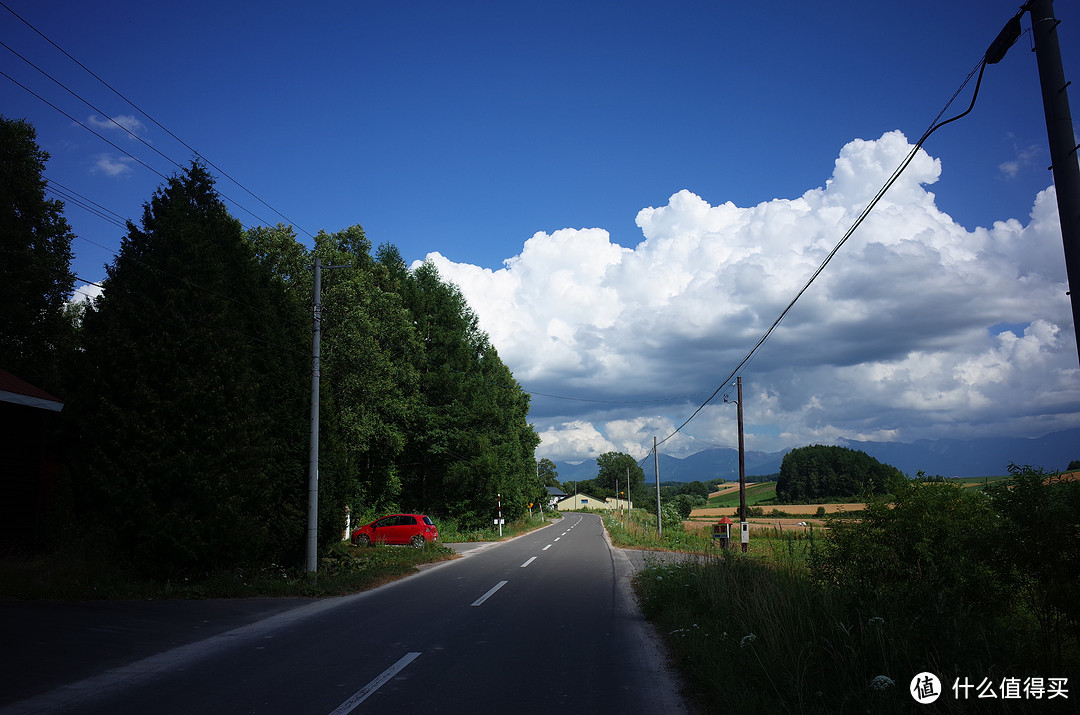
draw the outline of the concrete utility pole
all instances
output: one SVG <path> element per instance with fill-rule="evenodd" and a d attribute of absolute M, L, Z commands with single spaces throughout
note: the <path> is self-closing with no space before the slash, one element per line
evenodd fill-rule
<path fill-rule="evenodd" d="M 310 429 L 308 495 L 308 518 L 306 536 L 306 570 L 310 577 L 317 573 L 318 505 L 319 428 L 320 376 L 321 308 L 321 259 L 316 256 L 314 266 L 314 284 L 313 333 Z M 326 268 L 350 267 L 342 264 L 341 266 L 326 266 Z"/>
<path fill-rule="evenodd" d="M 321 310 L 321 259 L 316 256 L 314 266 L 314 282 L 313 335 L 311 392 L 308 498 L 308 518 L 306 534 L 306 571 L 310 574 L 317 573 L 318 501 L 319 431 Z"/>
<path fill-rule="evenodd" d="M 1052 0 L 1030 0 L 1025 7 L 1030 13 L 1047 130 L 1070 293 L 1074 331 L 1080 360 L 1080 167 L 1077 160 L 1077 147 L 1066 89 L 1069 83 L 1065 79 L 1061 58 L 1057 27 L 1059 21 L 1054 18 Z"/>

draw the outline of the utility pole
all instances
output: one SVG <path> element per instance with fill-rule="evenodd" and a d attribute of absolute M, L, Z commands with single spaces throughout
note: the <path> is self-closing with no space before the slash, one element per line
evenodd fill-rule
<path fill-rule="evenodd" d="M 658 457 L 657 439 L 654 435 L 654 469 L 656 485 L 657 528 L 658 538 L 662 538 L 662 521 L 661 508 Z"/>
<path fill-rule="evenodd" d="M 740 506 L 741 547 L 743 552 L 748 551 L 749 532 L 746 511 L 745 478 L 744 426 L 743 419 L 743 409 L 742 380 L 740 375 L 737 379 L 737 413 L 739 464 Z"/>
<path fill-rule="evenodd" d="M 1077 147 L 1066 89 L 1069 83 L 1065 79 L 1061 58 L 1057 28 L 1059 21 L 1054 17 L 1052 0 L 1030 0 L 1025 6 L 1030 13 L 1042 95 L 1065 258 L 1077 351 L 1080 359 L 1080 168 L 1077 161 Z"/>
<path fill-rule="evenodd" d="M 320 360 L 321 325 L 321 272 L 323 267 L 320 258 L 316 256 L 314 264 L 313 342 L 312 357 L 310 432 L 308 492 L 308 517 L 306 535 L 306 570 L 310 578 L 317 574 L 318 506 L 319 431 L 320 377 L 321 373 Z M 326 266 L 326 268 L 341 268 L 350 266 Z"/>

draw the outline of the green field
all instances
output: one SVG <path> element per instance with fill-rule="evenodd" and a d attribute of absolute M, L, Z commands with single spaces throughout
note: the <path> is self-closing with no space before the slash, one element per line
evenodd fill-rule
<path fill-rule="evenodd" d="M 746 489 L 746 500 L 747 506 L 753 506 L 775 498 L 777 482 L 769 481 L 748 485 Z M 980 490 L 988 484 L 1009 478 L 1007 474 L 1002 476 L 966 477 L 945 480 L 947 481 L 960 484 L 967 488 Z M 739 506 L 740 501 L 739 492 L 737 490 L 708 499 L 707 508 L 733 508 Z"/>
<path fill-rule="evenodd" d="M 748 506 L 753 506 L 776 497 L 776 488 L 777 482 L 771 481 L 748 485 L 745 490 L 746 494 L 746 502 Z M 707 502 L 707 508 L 720 508 L 737 507 L 740 503 L 740 495 L 738 489 L 720 496 L 711 498 Z"/>

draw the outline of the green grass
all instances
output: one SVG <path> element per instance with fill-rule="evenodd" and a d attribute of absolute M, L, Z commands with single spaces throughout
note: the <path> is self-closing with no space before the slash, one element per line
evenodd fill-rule
<path fill-rule="evenodd" d="M 721 559 L 650 566 L 637 575 L 635 585 L 645 614 L 664 634 L 678 665 L 693 685 L 702 704 L 724 704 L 724 711 L 781 713 L 908 712 L 911 701 L 900 673 L 904 673 L 889 625 L 875 620 L 855 621 L 847 618 L 828 593 L 816 589 L 804 570 L 771 566 L 733 553 Z M 870 687 L 878 675 L 888 676 L 894 684 L 880 691 Z"/>
<path fill-rule="evenodd" d="M 704 552 L 713 547 L 711 536 L 694 532 L 685 531 L 679 524 L 678 528 L 665 525 L 662 537 L 657 536 L 656 516 L 635 508 L 630 515 L 619 515 L 608 512 L 602 514 L 604 525 L 615 545 L 622 548 L 632 548 L 690 552 Z"/>
<path fill-rule="evenodd" d="M 923 712 L 906 690 L 914 674 L 924 671 L 935 672 L 942 680 L 944 695 L 927 713 L 1071 713 L 1076 706 L 1071 691 L 1069 700 L 956 700 L 949 688 L 955 678 L 966 676 L 977 682 L 987 676 L 999 684 L 1004 676 L 1037 675 L 1018 650 L 1003 658 L 972 648 L 960 651 L 939 649 L 941 642 L 920 645 L 917 623 L 887 619 L 851 608 L 841 591 L 816 584 L 805 567 L 772 563 L 740 553 L 727 552 L 717 557 L 673 563 L 650 562 L 633 580 L 644 613 L 665 638 L 676 664 L 691 684 L 692 694 L 701 712 L 800 713 L 809 715 L 843 713 L 902 713 Z M 1074 675 L 1066 670 L 1056 676 Z"/>
<path fill-rule="evenodd" d="M 324 550 L 319 559 L 317 579 L 312 579 L 300 565 L 268 564 L 253 568 L 237 568 L 216 573 L 185 574 L 155 579 L 143 577 L 88 545 L 70 544 L 52 553 L 31 553 L 11 552 L 0 555 L 0 598 L 78 600 L 124 599 L 284 597 L 328 597 L 360 592 L 414 573 L 419 566 L 454 558 L 454 552 L 442 543 L 474 540 L 491 541 L 499 539 L 497 528 L 460 533 L 453 521 L 438 521 L 441 543 L 418 549 L 396 546 L 353 547 L 345 542 L 336 543 Z M 538 515 L 503 525 L 503 538 L 507 539 L 551 522 L 551 514 L 542 523 Z"/>
<path fill-rule="evenodd" d="M 603 521 L 614 545 L 618 547 L 711 555 L 724 553 L 719 541 L 712 538 L 711 530 L 687 530 L 680 525 L 673 527 L 666 524 L 661 538 L 656 535 L 656 517 L 641 510 L 636 510 L 630 515 L 603 514 Z M 813 531 L 802 531 L 769 528 L 752 530 L 746 558 L 769 564 L 806 568 L 815 538 L 821 538 Z M 736 526 L 732 532 L 731 553 L 742 550 Z"/>
<path fill-rule="evenodd" d="M 427 545 L 423 550 L 396 546 L 354 547 L 342 542 L 328 548 L 319 559 L 317 579 L 311 579 L 302 567 L 270 564 L 255 568 L 236 568 L 222 572 L 180 575 L 151 580 L 132 572 L 116 561 L 92 552 L 82 553 L 77 547 L 46 554 L 7 554 L 0 558 L 0 598 L 78 600 L 125 599 L 283 597 L 317 597 L 342 595 L 362 591 L 414 573 L 418 566 L 454 558 L 453 550 L 441 545 Z"/>
<path fill-rule="evenodd" d="M 503 525 L 501 537 L 498 528 L 495 524 L 477 529 L 462 529 L 456 520 L 448 518 L 434 518 L 442 542 L 450 543 L 480 542 L 505 540 L 542 527 L 562 517 L 559 512 L 545 511 L 543 520 L 538 512 L 534 512 L 532 516 L 526 514 L 516 520 Z"/>

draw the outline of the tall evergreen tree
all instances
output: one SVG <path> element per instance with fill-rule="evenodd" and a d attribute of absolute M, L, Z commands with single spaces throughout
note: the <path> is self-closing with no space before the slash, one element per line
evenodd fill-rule
<path fill-rule="evenodd" d="M 35 128 L 28 122 L 0 117 L 0 367 L 48 390 L 60 393 L 60 365 L 72 345 L 73 331 L 71 321 L 65 316 L 65 304 L 72 294 L 75 279 L 70 270 L 72 232 L 63 215 L 63 202 L 45 199 L 46 182 L 42 175 L 49 155 L 37 145 Z"/>
<path fill-rule="evenodd" d="M 140 228 L 129 222 L 120 253 L 108 269 L 104 292 L 84 318 L 84 351 L 79 392 L 71 416 L 77 421 L 83 515 L 112 537 L 116 548 L 143 566 L 213 569 L 271 559 L 300 557 L 306 520 L 306 444 L 309 335 L 281 283 L 260 265 L 237 220 L 231 217 L 214 189 L 213 179 L 202 166 L 195 164 L 158 191 L 145 206 Z"/>

